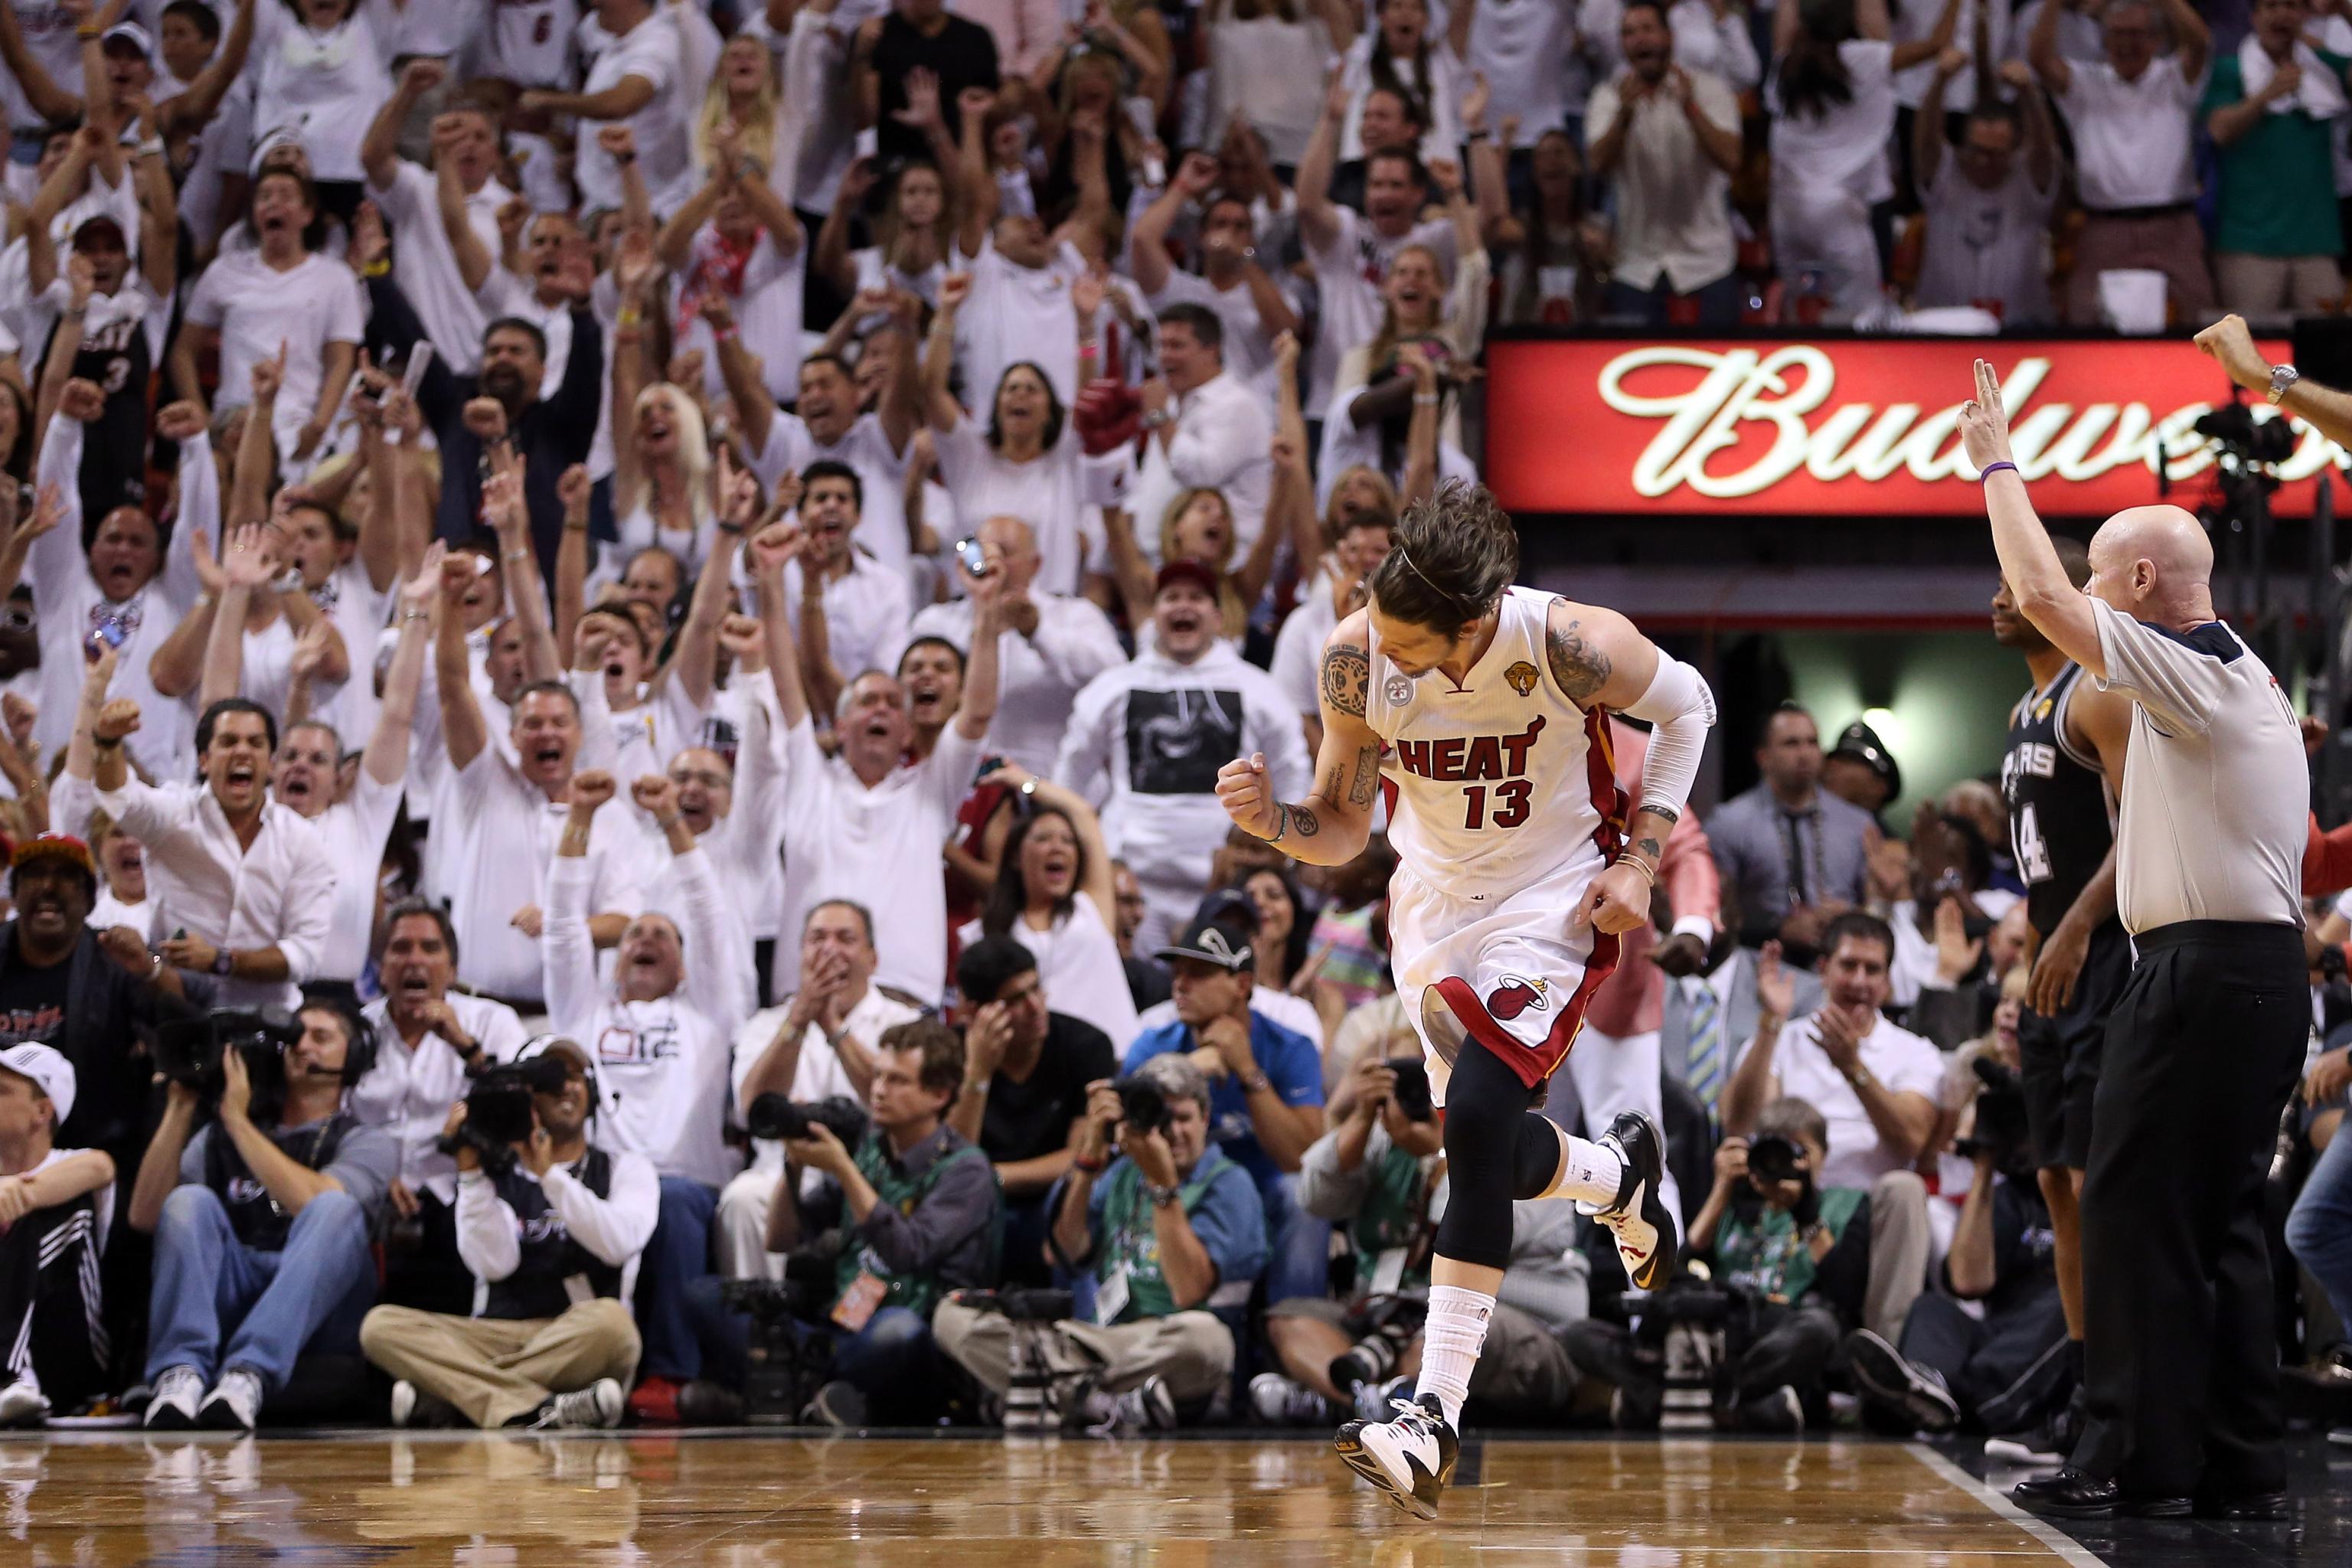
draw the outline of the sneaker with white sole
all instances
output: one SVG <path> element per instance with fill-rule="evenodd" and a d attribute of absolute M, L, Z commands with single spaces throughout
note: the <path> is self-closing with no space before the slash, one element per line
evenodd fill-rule
<path fill-rule="evenodd" d="M 1844 1346 L 1857 1390 L 1870 1402 L 1922 1432 L 1938 1435 L 1952 1431 L 1959 1423 L 1960 1408 L 1940 1378 L 1912 1364 L 1887 1340 L 1867 1329 L 1857 1329 L 1846 1336 Z"/>
<path fill-rule="evenodd" d="M 1173 1399 L 1162 1378 L 1156 1374 L 1147 1378 L 1135 1388 L 1114 1397 L 1113 1403 L 1116 1430 L 1163 1432 L 1174 1430 L 1179 1423 Z"/>
<path fill-rule="evenodd" d="M 584 1389 L 552 1395 L 541 1408 L 530 1429 L 535 1431 L 608 1429 L 617 1426 L 626 1405 L 626 1396 L 617 1381 L 604 1377 Z"/>
<path fill-rule="evenodd" d="M 1658 1192 L 1664 1178 L 1664 1140 L 1653 1120 L 1640 1110 L 1622 1112 L 1597 1142 L 1622 1161 L 1623 1173 L 1616 1199 L 1605 1205 L 1579 1201 L 1576 1209 L 1611 1230 L 1630 1280 L 1636 1289 L 1647 1291 L 1661 1289 L 1674 1273 L 1678 1249 L 1678 1235 L 1674 1217 Z"/>
<path fill-rule="evenodd" d="M 265 1391 L 258 1374 L 244 1367 L 233 1367 L 224 1372 L 197 1411 L 196 1424 L 209 1429 L 252 1431 L 256 1426 Z"/>
<path fill-rule="evenodd" d="M 409 1426 L 415 1414 L 419 1397 L 419 1391 L 414 1384 L 406 1380 L 396 1380 L 393 1385 L 389 1401 L 389 1416 L 391 1425 L 395 1428 L 404 1428 Z"/>
<path fill-rule="evenodd" d="M 194 1368 L 184 1365 L 167 1368 L 155 1381 L 144 1411 L 143 1426 L 152 1430 L 189 1430 L 196 1425 L 198 1407 L 205 1397 L 205 1389 L 202 1375 Z"/>
<path fill-rule="evenodd" d="M 1251 1381 L 1249 1389 L 1252 1409 L 1257 1419 L 1269 1426 L 1304 1426 L 1327 1424 L 1332 1419 L 1333 1406 L 1330 1401 L 1304 1384 L 1279 1373 L 1259 1373 Z"/>
<path fill-rule="evenodd" d="M 1339 1427 L 1334 1448 L 1343 1462 L 1407 1511 L 1423 1520 L 1435 1519 L 1439 1496 L 1451 1480 L 1458 1457 L 1459 1436 L 1445 1420 L 1435 1394 L 1427 1394 L 1417 1400 L 1402 1398 L 1393 1401 L 1393 1418 L 1381 1423 L 1349 1422 Z"/>
<path fill-rule="evenodd" d="M 40 1426 L 45 1423 L 50 1412 L 50 1405 L 35 1376 L 29 1371 L 0 1389 L 0 1427 L 11 1428 Z"/>

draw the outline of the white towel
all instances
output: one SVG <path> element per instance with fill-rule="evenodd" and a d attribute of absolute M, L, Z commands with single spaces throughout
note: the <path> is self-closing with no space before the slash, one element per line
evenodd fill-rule
<path fill-rule="evenodd" d="M 2344 83 L 2308 44 L 2298 39 L 2292 57 L 2302 74 L 2295 92 L 2273 100 L 2266 108 L 2271 114 L 2288 113 L 2299 108 L 2317 120 L 2333 119 L 2352 111 L 2352 100 L 2347 100 Z M 2276 73 L 2277 66 L 2251 32 L 2242 42 L 2238 54 L 2244 91 L 2249 99 L 2259 95 Z"/>

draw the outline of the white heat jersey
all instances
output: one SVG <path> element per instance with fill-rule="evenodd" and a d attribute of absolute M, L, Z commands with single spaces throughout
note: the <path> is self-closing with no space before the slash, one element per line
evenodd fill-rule
<path fill-rule="evenodd" d="M 1503 598 L 1496 638 L 1458 689 L 1442 671 L 1411 678 L 1385 660 L 1374 633 L 1366 711 L 1367 725 L 1388 744 L 1381 773 L 1391 793 L 1389 837 L 1404 868 L 1429 887 L 1452 897 L 1476 900 L 1496 897 L 1582 862 L 1596 869 L 1616 852 L 1626 819 L 1601 710 L 1582 709 L 1561 690 L 1549 670 L 1544 644 L 1551 595 L 1513 586 Z"/>

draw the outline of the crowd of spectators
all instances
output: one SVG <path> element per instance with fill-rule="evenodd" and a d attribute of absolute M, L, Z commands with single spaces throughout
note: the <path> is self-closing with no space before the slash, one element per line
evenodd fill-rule
<path fill-rule="evenodd" d="M 1216 770 L 1256 752 L 1286 795 L 1309 785 L 1321 639 L 1359 605 L 1400 511 L 1477 472 L 1465 402 L 1488 323 L 1872 320 L 1903 305 L 1979 307 L 2011 325 L 2097 316 L 2100 270 L 2161 269 L 2181 311 L 2333 301 L 2348 22 L 2263 0 L 2231 53 L 2184 0 L 2029 6 L 1555 0 L 1214 0 L 1207 8 L 856 0 L 0 0 L 0 96 L 15 135 L 0 282 L 0 821 L 11 847 L 0 990 L 0 1421 L 114 1413 L 159 1429 L 316 1416 L 560 1426 L 743 1419 L 806 1372 L 786 1415 L 844 1425 L 1056 1416 L 1095 1427 L 1328 1420 L 1382 1404 L 1412 1367 L 1444 1170 L 1426 1077 L 1388 981 L 1384 850 L 1320 871 L 1227 827 Z M 1999 796 L 1962 787 L 1898 835 L 1877 816 L 1900 783 L 1878 737 L 1786 709 L 1759 717 L 1756 789 L 1675 828 L 1653 931 L 1635 933 L 1547 1111 L 1580 1131 L 1639 1107 L 1661 1118 L 1690 1241 L 1734 1301 L 1704 1418 L 1776 1431 L 1825 1419 L 1833 1387 L 1895 1426 L 2023 1425 L 2068 1389 L 1991 1375 L 2063 1329 L 2032 1174 L 1978 1121 L 1975 1061 L 2013 1064 L 2024 947 Z M 1613 1247 L 1561 1205 L 1524 1205 L 1473 1413 L 1511 1421 L 1688 1419 L 1683 1319 L 1622 1300 Z M 2198 223 L 2201 163 L 2219 168 L 2212 270 Z M 1637 775 L 1643 737 L 1618 722 L 1618 766 Z"/>

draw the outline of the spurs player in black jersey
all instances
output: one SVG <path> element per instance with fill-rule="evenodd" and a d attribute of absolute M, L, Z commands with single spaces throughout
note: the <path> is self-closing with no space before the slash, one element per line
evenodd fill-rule
<path fill-rule="evenodd" d="M 1612 1233 L 1634 1286 L 1660 1289 L 1675 1271 L 1676 1224 L 1659 1195 L 1664 1140 L 1645 1112 L 1625 1111 L 1596 1141 L 1570 1136 L 1534 1110 L 1580 1029 L 1586 1003 L 1618 961 L 1618 934 L 1647 921 L 1661 847 L 1685 804 L 1716 709 L 1706 682 L 1614 612 L 1518 586 L 1516 527 L 1485 489 L 1455 483 L 1402 512 L 1389 556 L 1369 576 L 1370 601 L 1326 638 L 1319 676 L 1323 731 L 1315 790 L 1301 802 L 1276 798 L 1261 755 L 1225 764 L 1216 792 L 1235 823 L 1304 863 L 1341 866 L 1361 852 L 1382 790 L 1400 868 L 1390 882 L 1390 945 L 1398 994 L 1423 1045 L 1433 1100 L 1444 1107 L 1450 1198 L 1437 1230 L 1419 1384 L 1391 1420 L 1343 1425 L 1335 1446 L 1342 1460 L 1415 1516 L 1432 1519 L 1456 1458 L 1459 1416 L 1511 1247 L 1513 1199 L 1566 1197 Z M 1630 804 L 1616 784 L 1606 715 L 1613 710 L 1653 723 L 1641 801 Z"/>
<path fill-rule="evenodd" d="M 2041 1186 L 2052 1215 L 2056 1268 L 2073 1357 L 2077 1400 L 2049 1431 L 1996 1439 L 1988 1451 L 1995 1458 L 2063 1459 L 2079 1428 L 2084 1305 L 2078 1202 L 2088 1158 L 2092 1104 L 2106 1018 L 2132 970 L 2131 947 L 2116 915 L 2113 813 L 2120 790 L 2131 718 L 2130 700 L 2106 691 L 2047 641 L 2018 610 L 2005 582 L 1990 603 L 1994 639 L 2023 655 L 2033 684 L 2013 710 L 2001 770 L 2014 857 L 2027 889 L 2027 913 L 2035 942 L 2028 1011 L 2020 1020 L 2019 1037 L 2031 1142 Z M 2053 538 L 2059 558 L 2078 588 L 2091 576 L 2087 552 L 2075 541 Z"/>

